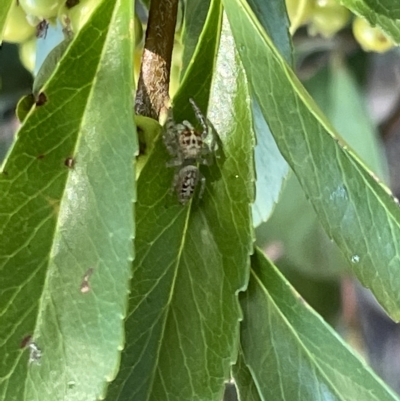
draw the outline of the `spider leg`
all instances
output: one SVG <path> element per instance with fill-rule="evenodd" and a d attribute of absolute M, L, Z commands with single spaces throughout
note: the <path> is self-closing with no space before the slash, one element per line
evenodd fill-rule
<path fill-rule="evenodd" d="M 176 156 L 179 152 L 179 145 L 177 142 L 177 130 L 175 122 L 173 116 L 172 108 L 169 108 L 167 114 L 167 118 L 164 126 L 162 135 L 163 141 L 168 151 L 172 156 Z"/>
<path fill-rule="evenodd" d="M 203 130 L 202 135 L 203 139 L 207 137 L 209 130 L 209 129 L 206 118 L 202 113 L 200 109 L 191 97 L 189 100 L 191 104 L 194 111 L 195 115 L 197 119 L 201 125 Z"/>
<path fill-rule="evenodd" d="M 217 134 L 211 123 L 209 123 L 209 131 L 211 131 L 211 140 L 209 144 L 209 152 L 211 153 L 215 152 L 218 148 L 217 138 Z"/>
<path fill-rule="evenodd" d="M 167 118 L 165 124 L 164 135 L 174 134 L 175 132 L 175 123 L 173 117 L 173 112 L 171 106 L 168 110 L 167 114 Z"/>

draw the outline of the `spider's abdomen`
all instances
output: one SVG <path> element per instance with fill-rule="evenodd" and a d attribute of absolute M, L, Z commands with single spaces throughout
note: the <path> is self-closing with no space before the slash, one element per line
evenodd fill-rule
<path fill-rule="evenodd" d="M 193 195 L 197 185 L 200 178 L 200 173 L 197 167 L 192 165 L 187 165 L 179 171 L 175 187 L 178 197 L 180 203 L 185 204 L 191 199 Z"/>

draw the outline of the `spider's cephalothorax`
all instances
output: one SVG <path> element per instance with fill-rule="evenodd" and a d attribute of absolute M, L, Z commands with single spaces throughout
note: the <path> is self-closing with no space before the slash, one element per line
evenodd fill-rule
<path fill-rule="evenodd" d="M 201 173 L 197 166 L 191 165 L 190 164 L 182 167 L 176 173 L 174 178 L 173 187 L 177 193 L 179 202 L 184 205 L 191 199 L 199 182 L 200 182 L 201 186 L 199 192 L 199 197 L 201 197 L 204 191 L 205 182 L 205 178 Z"/>
<path fill-rule="evenodd" d="M 175 123 L 173 118 L 172 109 L 169 109 L 163 137 L 164 142 L 168 151 L 174 158 L 167 163 L 168 166 L 180 166 L 186 161 L 208 165 L 212 163 L 209 157 L 215 150 L 216 144 L 213 134 L 210 143 L 206 143 L 210 129 L 204 116 L 193 100 L 189 99 L 194 110 L 196 117 L 202 128 L 202 132 L 198 131 L 186 120 L 178 124 Z"/>
<path fill-rule="evenodd" d="M 186 160 L 189 159 L 193 159 L 197 160 L 202 154 L 207 146 L 203 141 L 202 134 L 194 129 L 188 121 L 184 121 L 182 124 L 178 124 L 176 127 L 178 134 L 178 140 L 181 157 Z"/>

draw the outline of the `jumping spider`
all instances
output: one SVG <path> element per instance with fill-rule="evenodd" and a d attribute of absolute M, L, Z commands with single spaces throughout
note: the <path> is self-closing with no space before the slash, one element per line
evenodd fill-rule
<path fill-rule="evenodd" d="M 182 123 L 176 124 L 173 118 L 172 109 L 169 109 L 163 137 L 164 143 L 168 151 L 174 158 L 167 163 L 168 167 L 177 167 L 172 187 L 176 192 L 180 203 L 185 204 L 191 199 L 198 183 L 202 183 L 199 193 L 199 197 L 201 197 L 205 186 L 205 179 L 196 164 L 210 165 L 213 162 L 211 157 L 216 149 L 217 145 L 214 132 L 209 125 L 206 118 L 202 113 L 196 104 L 193 99 L 189 99 L 194 111 L 196 117 L 202 128 L 202 132 L 197 131 L 186 119 Z M 207 143 L 206 141 L 211 130 L 211 141 Z"/>
<path fill-rule="evenodd" d="M 209 126 L 206 118 L 202 113 L 196 104 L 193 99 L 189 99 L 195 113 L 195 115 L 202 128 L 202 132 L 197 131 L 187 120 L 177 124 L 173 119 L 172 108 L 169 109 L 163 137 L 164 143 L 169 153 L 175 157 L 167 163 L 167 166 L 181 166 L 186 161 L 190 160 L 191 163 L 198 163 L 206 165 L 211 164 L 211 159 L 208 158 L 216 149 L 215 133 Z M 211 130 L 211 141 L 207 143 L 206 141 Z"/>

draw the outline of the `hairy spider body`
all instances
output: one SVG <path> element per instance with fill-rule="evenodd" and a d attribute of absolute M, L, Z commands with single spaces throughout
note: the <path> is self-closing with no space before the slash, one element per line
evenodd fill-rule
<path fill-rule="evenodd" d="M 173 118 L 172 109 L 169 109 L 163 137 L 164 143 L 168 151 L 174 158 L 167 163 L 168 166 L 178 166 L 184 164 L 185 161 L 207 165 L 211 164 L 212 160 L 209 156 L 216 150 L 216 143 L 214 135 L 201 111 L 192 99 L 190 99 L 193 108 L 197 119 L 202 127 L 201 133 L 195 129 L 189 121 L 185 120 L 181 123 L 175 123 Z M 209 145 L 206 141 L 211 130 L 213 136 Z"/>
<path fill-rule="evenodd" d="M 199 197 L 200 199 L 204 191 L 205 181 L 204 177 L 196 166 L 192 165 L 186 165 L 179 169 L 174 178 L 173 187 L 177 194 L 179 202 L 184 205 L 191 199 L 199 182 L 200 182 L 201 186 L 199 192 Z"/>
<path fill-rule="evenodd" d="M 216 148 L 216 143 L 214 133 L 210 128 L 205 117 L 192 99 L 189 99 L 194 111 L 196 117 L 202 128 L 201 132 L 195 129 L 190 122 L 186 120 L 177 124 L 173 118 L 172 109 L 169 109 L 164 131 L 163 134 L 163 141 L 168 151 L 173 158 L 166 163 L 168 167 L 177 167 L 173 183 L 173 187 L 178 195 L 178 199 L 181 204 L 186 204 L 192 197 L 200 180 L 201 185 L 199 196 L 200 198 L 204 190 L 205 179 L 196 164 L 210 165 L 213 162 L 211 157 Z M 210 130 L 212 133 L 211 141 L 207 141 Z"/>

